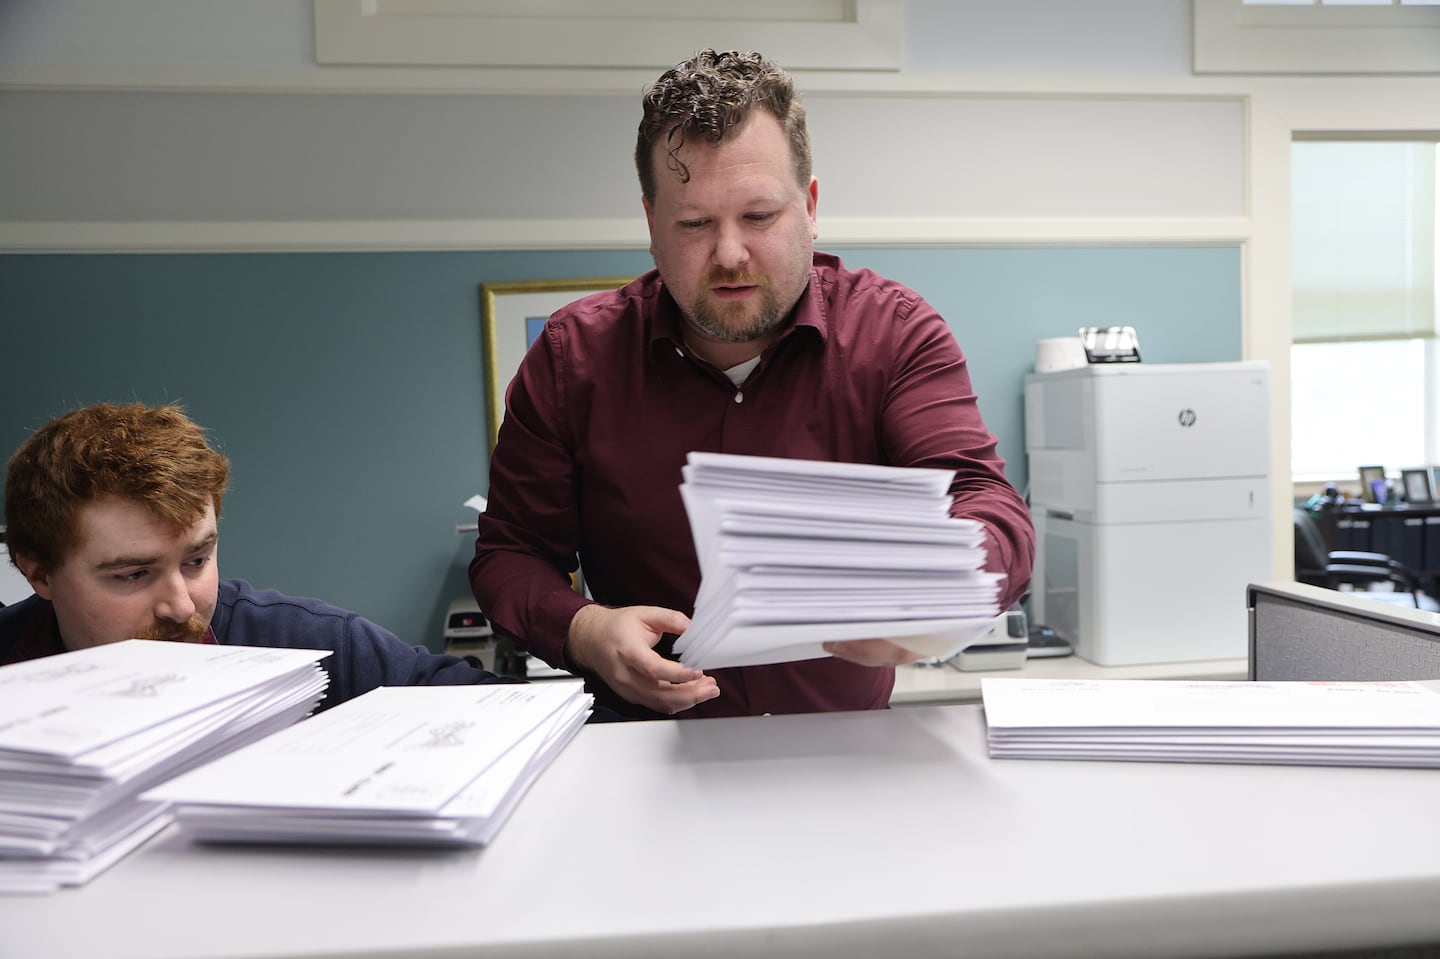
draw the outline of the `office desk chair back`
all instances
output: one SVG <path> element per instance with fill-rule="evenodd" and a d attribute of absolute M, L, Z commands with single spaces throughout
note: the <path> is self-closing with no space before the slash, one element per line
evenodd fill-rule
<path fill-rule="evenodd" d="M 1350 589 L 1371 593 L 1368 598 L 1399 602 L 1419 608 L 1436 609 L 1433 599 L 1423 594 L 1416 573 L 1386 553 L 1346 550 L 1331 550 L 1314 518 L 1306 509 L 1293 508 L 1295 578 L 1300 582 L 1336 590 Z"/>

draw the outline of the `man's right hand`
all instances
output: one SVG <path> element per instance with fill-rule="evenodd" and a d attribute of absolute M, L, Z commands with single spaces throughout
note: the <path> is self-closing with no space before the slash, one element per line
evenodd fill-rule
<path fill-rule="evenodd" d="M 567 661 L 580 669 L 597 675 L 625 700 L 659 712 L 673 715 L 719 695 L 717 682 L 703 672 L 661 657 L 653 648 L 666 632 L 680 634 L 690 625 L 688 617 L 678 611 L 650 606 L 611 608 L 590 604 L 579 610 L 571 621 L 565 651 Z"/>

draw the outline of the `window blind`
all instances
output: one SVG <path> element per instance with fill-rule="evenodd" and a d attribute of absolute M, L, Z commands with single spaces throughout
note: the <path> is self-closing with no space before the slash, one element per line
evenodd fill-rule
<path fill-rule="evenodd" d="M 1410 339 L 1436 336 L 1435 280 L 1436 264 L 1436 144 L 1432 142 L 1297 142 L 1292 145 L 1292 246 L 1293 338 L 1296 343 L 1370 339 Z"/>

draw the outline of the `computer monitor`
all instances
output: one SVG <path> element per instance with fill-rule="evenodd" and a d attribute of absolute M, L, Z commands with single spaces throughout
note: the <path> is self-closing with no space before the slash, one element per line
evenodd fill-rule
<path fill-rule="evenodd" d="M 1249 673 L 1251 680 L 1278 681 L 1379 681 L 1440 679 L 1440 614 L 1400 606 L 1334 590 L 1293 582 L 1251 584 L 1246 592 L 1249 617 Z"/>

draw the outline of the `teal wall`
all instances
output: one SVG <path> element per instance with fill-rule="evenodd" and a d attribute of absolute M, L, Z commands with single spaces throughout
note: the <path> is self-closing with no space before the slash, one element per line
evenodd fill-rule
<path fill-rule="evenodd" d="M 444 611 L 452 599 L 469 594 L 464 570 L 473 546 L 453 528 L 474 518 L 461 502 L 487 485 L 478 290 L 480 282 L 639 273 L 651 265 L 644 251 L 446 253 L 0 255 L 0 455 L 6 456 L 39 424 L 67 409 L 97 401 L 183 402 L 233 460 L 233 474 L 222 523 L 221 574 L 327 600 L 361 612 L 412 642 L 439 646 Z M 916 288 L 947 317 L 968 357 L 984 414 L 1018 487 L 1025 487 L 1022 380 L 1031 367 L 1036 339 L 1071 334 L 1081 325 L 1134 325 L 1147 362 L 1197 362 L 1241 359 L 1241 267 L 1238 247 L 837 248 L 850 266 L 867 266 Z"/>

